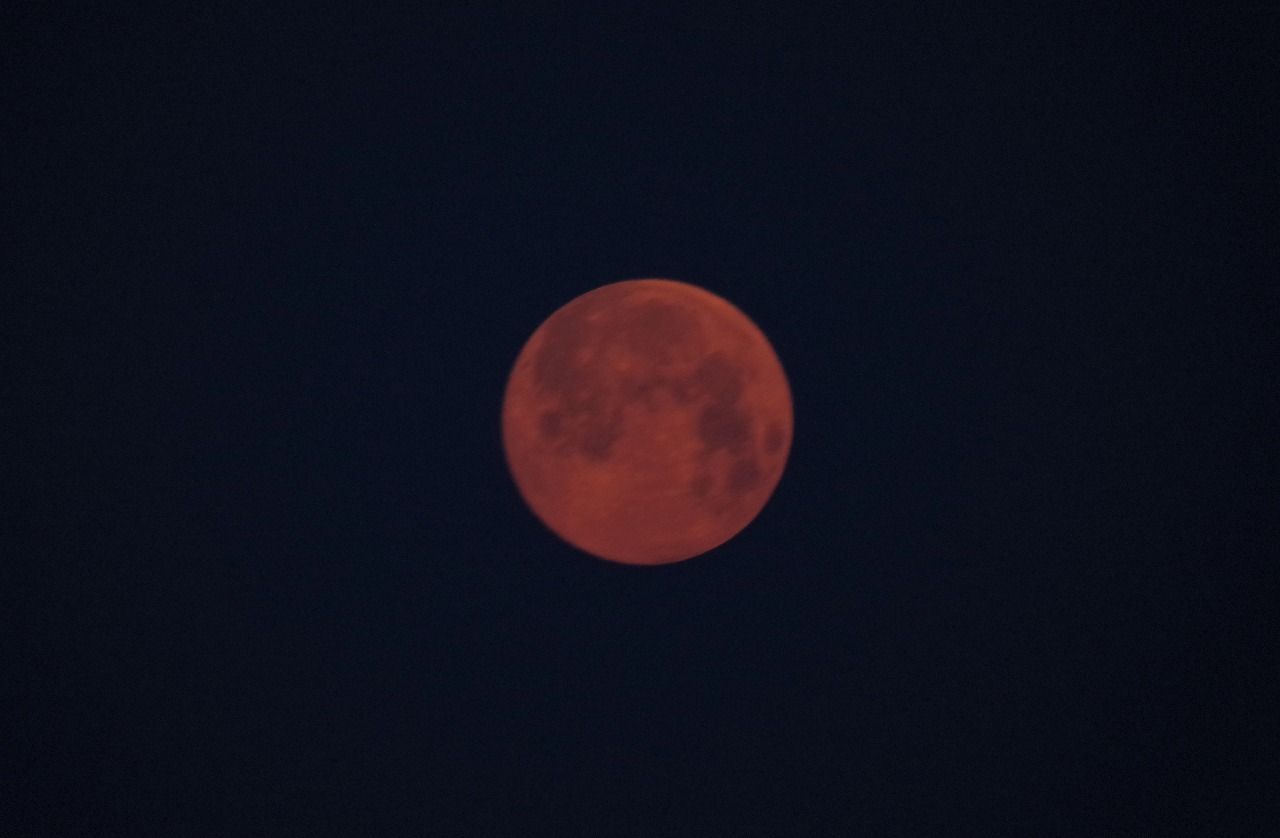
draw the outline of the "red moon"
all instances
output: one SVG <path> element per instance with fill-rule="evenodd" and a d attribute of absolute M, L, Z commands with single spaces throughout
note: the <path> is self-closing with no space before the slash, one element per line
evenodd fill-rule
<path fill-rule="evenodd" d="M 606 560 L 639 566 L 675 563 L 706 552 L 731 539 L 758 515 L 778 484 L 790 450 L 793 422 L 790 388 L 780 362 L 761 330 L 731 303 L 699 287 L 667 279 L 636 279 L 605 285 L 571 300 L 542 323 L 521 349 L 507 383 L 502 410 L 502 437 L 506 458 L 519 491 L 535 515 L 556 534 L 579 549 Z"/>

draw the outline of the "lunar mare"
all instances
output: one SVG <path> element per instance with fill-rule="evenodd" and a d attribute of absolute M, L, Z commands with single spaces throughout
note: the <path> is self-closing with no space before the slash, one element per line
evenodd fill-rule
<path fill-rule="evenodd" d="M 597 557 L 629 564 L 665 564 L 697 556 L 731 539 L 757 516 L 778 484 L 789 453 L 793 423 L 790 392 L 782 366 L 763 333 L 731 303 L 701 288 L 668 279 L 639 279 L 603 286 L 571 300 L 538 327 L 520 352 L 507 383 L 502 412 L 502 437 L 506 457 L 519 491 L 537 517 L 565 541 Z"/>

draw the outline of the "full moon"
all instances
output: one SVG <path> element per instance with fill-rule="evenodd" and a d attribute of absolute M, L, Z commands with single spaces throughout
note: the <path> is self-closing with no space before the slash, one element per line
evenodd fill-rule
<path fill-rule="evenodd" d="M 733 304 L 699 287 L 667 279 L 636 279 L 605 285 L 573 299 L 545 320 L 522 347 L 507 382 L 502 409 L 502 438 L 506 458 L 518 490 L 536 517 L 565 541 L 594 556 L 625 564 L 654 565 L 678 562 L 706 552 L 733 538 L 760 513 L 779 482 L 790 450 L 793 422 L 790 390 L 781 363 L 761 330 Z"/>

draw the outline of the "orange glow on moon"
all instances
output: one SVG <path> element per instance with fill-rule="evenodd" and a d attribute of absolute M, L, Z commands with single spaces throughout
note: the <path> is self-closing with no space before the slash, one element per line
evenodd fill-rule
<path fill-rule="evenodd" d="M 628 564 L 653 565 L 682 561 L 724 544 L 754 519 L 773 493 L 786 463 L 792 438 L 793 416 L 789 386 L 779 360 L 761 330 L 729 302 L 697 286 L 664 279 L 638 279 L 606 285 L 571 300 L 542 323 L 521 350 L 509 378 L 502 408 L 502 437 L 507 460 L 518 489 L 536 516 L 565 541 L 600 558 Z"/>

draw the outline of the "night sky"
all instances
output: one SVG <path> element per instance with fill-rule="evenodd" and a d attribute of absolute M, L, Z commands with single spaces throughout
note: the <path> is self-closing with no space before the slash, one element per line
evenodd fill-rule
<path fill-rule="evenodd" d="M 671 12 L 633 3 L 571 10 L 535 3 L 328 10 L 272 4 L 154 15 L 23 2 L 0 13 L 4 159 L 0 166 L 1 425 L 8 440 L 3 499 L 6 761 L 0 834 L 27 835 L 949 835 L 1251 834 L 1280 819 L 1274 785 L 1261 782 L 1280 744 L 1274 631 L 1277 482 L 1275 369 L 1264 359 L 1280 319 L 1272 238 L 1280 204 L 1265 90 L 1274 79 L 1278 16 L 1099 11 L 734 4 Z M 765 511 L 731 543 L 687 563 L 639 569 L 598 561 L 557 540 L 522 504 L 498 441 L 502 389 L 519 348 L 547 314 L 592 287 L 638 276 L 680 278 L 730 299 L 770 336 L 794 391 L 795 436 L 787 471 Z"/>

